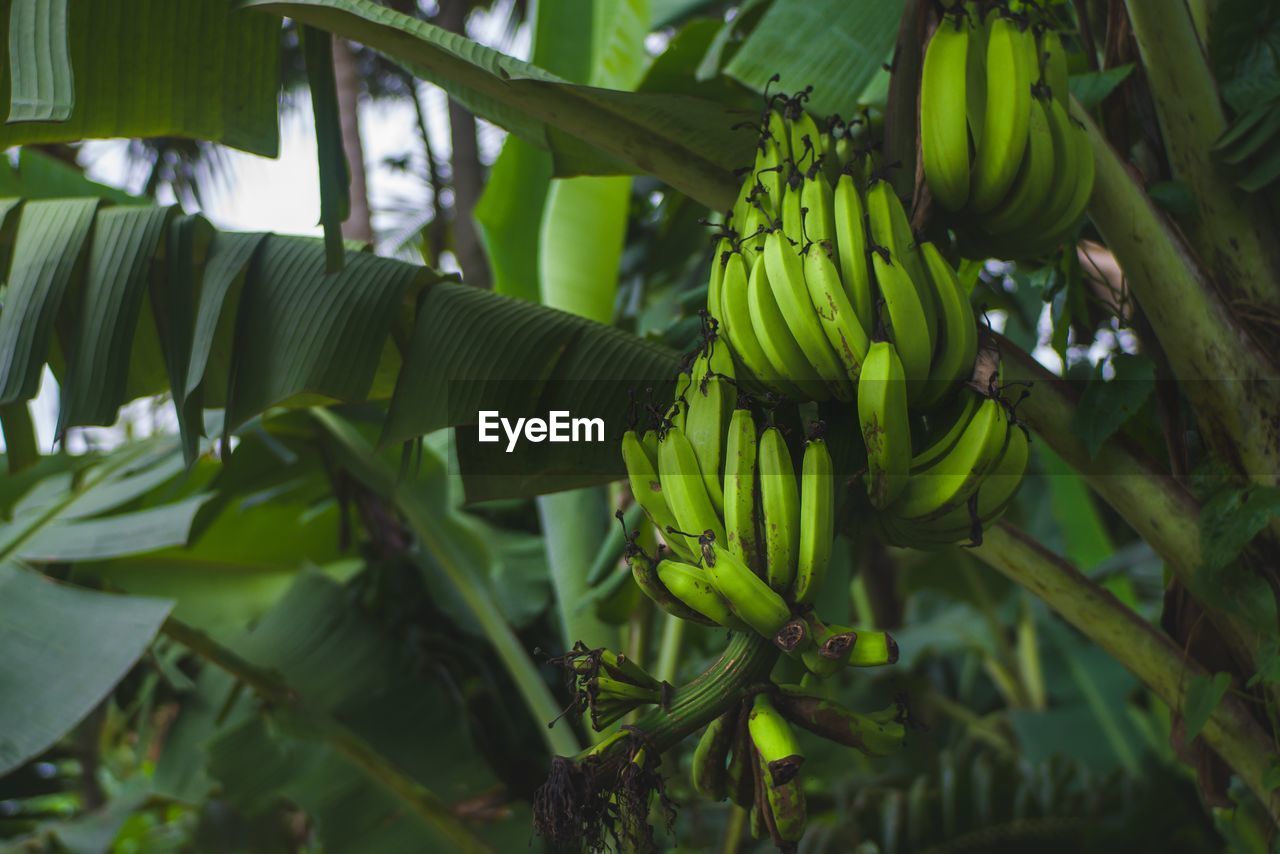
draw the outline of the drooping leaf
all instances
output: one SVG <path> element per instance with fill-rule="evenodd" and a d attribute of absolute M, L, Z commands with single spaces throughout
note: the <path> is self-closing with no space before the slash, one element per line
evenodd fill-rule
<path fill-rule="evenodd" d="M 1199 675 L 1192 677 L 1188 680 L 1182 711 L 1185 728 L 1185 742 L 1189 744 L 1193 741 L 1203 728 L 1212 713 L 1225 695 L 1231 684 L 1230 673 L 1220 672 L 1213 675 Z"/>
<path fill-rule="evenodd" d="M 1134 63 L 1126 63 L 1105 70 L 1072 75 L 1068 81 L 1072 96 L 1087 110 L 1094 110 L 1133 72 Z"/>
<path fill-rule="evenodd" d="M 6 652 L 0 662 L 0 776 L 45 750 L 95 707 L 144 652 L 172 607 L 168 601 L 99 593 L 58 584 L 10 560 L 0 562 L 0 648 Z"/>
<path fill-rule="evenodd" d="M 43 121 L 62 122 L 71 115 L 75 100 L 74 77 L 68 50 L 68 0 L 11 0 L 9 10 L 9 48 L 10 104 L 8 122 Z"/>
<path fill-rule="evenodd" d="M 245 290 L 239 306 L 232 396 L 228 404 L 228 427 L 233 429 L 253 415 L 302 394 L 313 395 L 316 399 L 361 400 L 367 394 L 390 330 L 394 314 L 412 292 L 439 278 L 426 268 L 393 262 L 366 253 L 348 251 L 343 272 L 326 274 L 324 258 L 314 250 L 317 244 L 271 237 L 254 256 L 249 275 L 252 285 Z"/>
<path fill-rule="evenodd" d="M 1154 389 L 1154 364 L 1144 357 L 1118 353 L 1111 361 L 1115 375 L 1109 380 L 1103 378 L 1103 364 L 1099 365 L 1082 394 L 1072 427 L 1077 436 L 1084 442 L 1091 455 L 1096 454 L 1099 447 L 1139 411 Z"/>
<path fill-rule="evenodd" d="M 97 206 L 97 200 L 82 199 L 67 201 L 40 201 L 27 203 L 20 209 L 10 205 L 6 210 L 5 223 L 18 221 L 14 211 L 20 210 L 21 217 L 8 276 L 4 311 L 0 315 L 0 403 L 29 399 L 36 394 L 41 369 L 48 356 L 54 325 L 78 262 L 87 243 Z"/>
<path fill-rule="evenodd" d="M 251 0 L 248 7 L 276 13 L 360 42 L 407 66 L 415 75 L 438 84 L 474 112 L 554 154 L 557 175 L 650 173 L 716 210 L 729 208 L 740 184 L 731 171 L 751 159 L 752 136 L 732 128 L 748 115 L 713 102 L 682 96 L 627 93 L 568 84 L 537 66 L 515 60 L 467 39 L 367 0 Z"/>
<path fill-rule="evenodd" d="M 118 407 L 125 402 L 127 375 L 148 363 L 163 371 L 163 357 L 158 347 L 144 348 L 145 343 L 155 338 L 136 335 L 147 289 L 152 260 L 160 245 L 172 208 L 149 206 L 111 208 L 99 212 L 94 221 L 94 230 L 83 287 L 70 306 L 69 335 L 62 341 L 68 364 L 62 379 L 57 434 L 61 436 L 68 427 L 87 425 L 111 425 L 115 420 Z"/>
<path fill-rule="evenodd" d="M 109 0 L 78 0 L 69 6 L 66 37 L 75 86 L 74 107 L 62 121 L 54 110 L 50 120 L 37 120 L 34 108 L 24 121 L 0 125 L 0 148 L 27 143 L 71 142 L 95 138 L 168 136 L 209 140 L 270 157 L 278 154 L 279 22 L 241 10 L 235 0 L 133 0 L 127 4 Z M 44 77 L 29 65 L 37 57 L 26 48 L 16 54 L 11 51 L 9 62 L 1 64 L 0 97 L 31 97 Z M 10 0 L 0 17 L 0 44 L 10 45 L 23 34 L 10 31 L 12 11 L 20 7 L 56 7 L 50 0 Z M 50 103 L 66 100 L 65 84 L 47 94 Z M 20 62 L 22 76 L 16 80 L 9 69 Z M 46 37 L 46 52 L 54 46 Z"/>
<path fill-rule="evenodd" d="M 879 2 L 850 2 L 846 0 L 776 0 L 724 71 L 757 91 L 764 91 L 774 73 L 781 75 L 774 87 L 776 91 L 797 92 L 812 84 L 814 88 L 807 107 L 819 117 L 839 112 L 846 120 L 855 116 L 861 94 L 891 56 L 903 9 L 902 0 L 883 0 Z"/>

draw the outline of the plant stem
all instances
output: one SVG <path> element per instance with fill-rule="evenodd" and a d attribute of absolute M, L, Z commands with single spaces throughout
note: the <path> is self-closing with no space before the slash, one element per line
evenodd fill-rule
<path fill-rule="evenodd" d="M 673 682 L 676 676 L 686 628 L 686 621 L 666 613 L 663 617 L 663 628 L 654 675 L 660 681 Z"/>
<path fill-rule="evenodd" d="M 364 772 L 372 782 L 388 791 L 410 810 L 453 842 L 459 851 L 486 851 L 491 849 L 462 824 L 438 796 L 398 769 L 383 755 L 331 716 L 307 707 L 299 696 L 275 671 L 260 667 L 211 639 L 207 634 L 170 617 L 161 627 L 162 633 L 245 684 L 275 708 L 304 721 L 338 752 Z"/>
<path fill-rule="evenodd" d="M 1098 169 L 1088 212 L 1116 258 L 1167 354 L 1171 365 L 1197 415 L 1204 439 L 1224 463 L 1262 483 L 1274 483 L 1280 470 L 1280 383 L 1267 356 L 1257 349 L 1205 277 L 1184 244 L 1079 103 L 1073 102 L 1071 115 L 1086 127 Z"/>
<path fill-rule="evenodd" d="M 690 682 L 675 689 L 667 710 L 655 709 L 636 723 L 635 728 L 656 753 L 665 752 L 727 710 L 740 700 L 749 688 L 765 679 L 778 656 L 778 651 L 768 640 L 753 634 L 733 633 L 724 652 L 709 668 Z M 600 749 L 595 755 L 606 756 L 626 749 L 627 739 L 614 739 Z"/>
<path fill-rule="evenodd" d="M 743 807 L 733 804 L 730 809 L 720 847 L 721 854 L 737 854 L 742 842 L 743 835 L 747 827 L 749 816 L 749 811 Z"/>
<path fill-rule="evenodd" d="M 1094 584 L 1068 562 L 1049 552 L 1024 533 L 1003 522 L 988 530 L 982 546 L 973 550 L 974 555 L 1036 595 L 1107 652 L 1174 710 L 1182 709 L 1190 679 L 1206 674 L 1202 667 L 1182 653 L 1171 640 L 1138 617 L 1109 592 Z M 1263 803 L 1273 821 L 1280 825 L 1280 801 L 1263 785 L 1263 778 L 1276 755 L 1273 743 L 1242 700 L 1229 692 L 1210 715 L 1200 737 L 1224 759 Z"/>
<path fill-rule="evenodd" d="M 1116 436 L 1101 444 L 1094 456 L 1072 429 L 1080 397 L 1072 385 L 1049 372 L 1029 354 L 1006 339 L 998 339 L 1007 383 L 1032 383 L 1031 393 L 1017 406 L 1017 416 L 1060 457 L 1162 557 L 1176 578 L 1194 591 L 1201 555 L 1198 502 L 1181 484 Z M 1256 646 L 1253 634 L 1229 614 L 1204 604 L 1212 622 L 1241 662 L 1253 662 Z"/>
<path fill-rule="evenodd" d="M 1280 316 L 1280 290 L 1277 286 L 1278 263 L 1274 233 L 1264 204 L 1234 187 L 1214 161 L 1212 148 L 1228 124 L 1192 11 L 1186 3 L 1163 0 L 1126 0 L 1126 6 L 1143 62 L 1144 73 L 1157 113 L 1173 176 L 1188 185 L 1197 201 L 1198 215 L 1185 226 L 1190 242 L 1227 300 L 1244 299 L 1255 309 Z"/>

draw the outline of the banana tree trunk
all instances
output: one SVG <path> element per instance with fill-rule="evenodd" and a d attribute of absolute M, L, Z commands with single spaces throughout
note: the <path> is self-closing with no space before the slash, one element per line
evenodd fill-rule
<path fill-rule="evenodd" d="M 359 72 L 350 42 L 336 37 L 333 44 L 333 60 L 343 148 L 350 176 L 348 217 L 342 224 L 342 234 L 345 239 L 372 241 L 373 235 L 367 189 L 367 177 L 358 114 L 360 83 Z"/>

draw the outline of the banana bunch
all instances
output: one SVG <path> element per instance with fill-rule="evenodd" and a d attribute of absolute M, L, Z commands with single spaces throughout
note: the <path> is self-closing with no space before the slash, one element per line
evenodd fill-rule
<path fill-rule="evenodd" d="M 727 798 L 750 812 L 753 837 L 758 839 L 769 838 L 782 850 L 793 846 L 803 835 L 807 820 L 805 796 L 799 775 L 805 758 L 795 732 L 797 726 L 872 756 L 889 756 L 901 747 L 905 738 L 907 719 L 906 708 L 899 703 L 872 714 L 858 714 L 796 685 L 774 685 L 712 721 L 703 732 L 693 753 L 691 775 L 695 789 L 704 797 L 717 802 Z"/>
<path fill-rule="evenodd" d="M 1054 249 L 1072 233 L 1084 212 L 1093 188 L 1095 163 L 1085 132 L 1070 117 L 1067 59 L 1060 35 L 1050 27 L 1032 23 L 1026 12 L 1013 13 L 1005 3 L 983 11 L 972 1 L 944 15 L 926 49 L 920 89 L 920 143 L 925 178 L 939 207 L 958 215 L 952 222 L 967 248 L 1002 257 L 1033 257 Z"/>
<path fill-rule="evenodd" d="M 995 522 L 1010 504 L 1020 484 L 1029 459 L 1029 442 L 1024 428 L 1015 423 L 1011 413 L 997 396 L 987 397 L 968 389 L 948 407 L 920 418 L 913 443 L 911 427 L 903 430 L 900 423 L 878 435 L 885 467 L 883 475 L 889 497 L 874 518 L 875 529 L 883 541 L 900 547 L 933 548 L 964 541 L 980 545 L 983 530 Z M 901 401 L 882 418 L 902 410 Z"/>
<path fill-rule="evenodd" d="M 744 371 L 769 390 L 795 401 L 855 400 L 863 365 L 874 342 L 886 338 L 900 353 L 912 404 L 926 409 L 944 400 L 971 374 L 976 353 L 976 323 L 965 288 L 934 246 L 917 243 L 902 204 L 889 183 L 877 176 L 873 155 L 855 148 L 851 128 L 833 119 L 822 132 L 803 108 L 803 94 L 765 112 L 755 161 L 719 239 L 708 286 L 708 310 Z"/>
<path fill-rule="evenodd" d="M 568 672 L 575 701 L 571 708 L 589 711 L 593 728 L 600 732 L 632 711 L 644 705 L 666 706 L 671 687 L 668 683 L 660 682 L 624 655 L 603 648 L 589 649 L 579 641 L 570 652 L 552 662 Z"/>

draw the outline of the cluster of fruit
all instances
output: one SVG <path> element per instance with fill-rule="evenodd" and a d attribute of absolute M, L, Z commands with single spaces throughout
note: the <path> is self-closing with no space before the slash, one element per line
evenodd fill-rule
<path fill-rule="evenodd" d="M 1006 6 L 967 2 L 944 15 L 925 52 L 920 95 L 921 152 L 925 176 L 935 202 L 944 210 L 958 215 L 952 223 L 968 247 L 1004 257 L 1032 257 L 1055 248 L 1079 222 L 1092 192 L 1095 164 L 1086 134 L 1071 118 L 1067 57 L 1058 31 L 1031 16 L 1032 8 L 1015 13 Z"/>
<path fill-rule="evenodd" d="M 698 741 L 692 759 L 692 781 L 699 794 L 715 802 L 728 798 L 742 808 L 750 810 L 751 831 L 755 839 L 771 838 L 780 848 L 799 841 L 804 832 L 807 820 L 805 795 L 798 775 L 805 758 L 792 726 L 798 726 L 837 743 L 857 749 L 869 756 L 889 756 L 902 747 L 906 729 L 906 709 L 898 702 L 881 711 L 865 714 L 850 711 L 800 685 L 780 684 L 755 695 L 711 722 Z"/>

